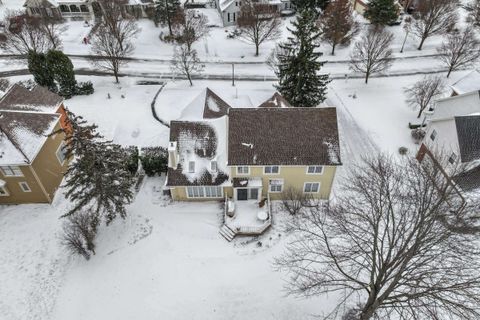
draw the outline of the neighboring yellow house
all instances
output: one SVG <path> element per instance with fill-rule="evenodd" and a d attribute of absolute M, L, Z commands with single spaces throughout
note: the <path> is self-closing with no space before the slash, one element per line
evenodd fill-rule
<path fill-rule="evenodd" d="M 36 89 L 30 92 L 24 92 L 15 87 L 0 102 L 0 204 L 43 203 L 50 203 L 63 178 L 68 162 L 64 155 L 63 144 L 64 134 L 58 131 L 62 128 L 62 109 L 63 100 L 60 96 L 56 98 L 40 89 Z M 34 103 L 32 96 L 36 99 Z M 28 100 L 28 104 L 24 103 Z"/>
<path fill-rule="evenodd" d="M 341 165 L 336 108 L 292 108 L 278 93 L 257 108 L 233 108 L 208 89 L 204 93 L 185 109 L 191 110 L 186 120 L 172 121 L 170 129 L 169 162 L 167 185 L 174 200 L 191 201 L 231 198 L 235 201 L 250 200 L 260 201 L 268 197 L 273 200 L 281 199 L 283 192 L 289 188 L 293 188 L 318 199 L 329 199 L 337 166 Z M 204 119 L 193 120 L 199 116 Z M 195 114 L 195 105 L 199 111 Z"/>

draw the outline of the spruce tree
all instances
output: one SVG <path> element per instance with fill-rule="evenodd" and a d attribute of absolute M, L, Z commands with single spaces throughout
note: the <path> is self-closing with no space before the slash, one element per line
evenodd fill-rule
<path fill-rule="evenodd" d="M 57 86 L 55 82 L 54 75 L 47 61 L 46 55 L 43 53 L 38 53 L 31 50 L 28 54 L 28 67 L 29 71 L 33 76 L 35 81 L 38 85 L 46 87 L 53 92 L 57 92 Z"/>
<path fill-rule="evenodd" d="M 303 10 L 293 24 L 294 28 L 288 30 L 293 34 L 288 39 L 286 43 L 281 44 L 278 57 L 278 67 L 276 72 L 279 82 L 276 88 L 294 107 L 315 107 L 326 99 L 327 84 L 330 82 L 328 75 L 318 75 L 323 64 L 319 60 L 322 53 L 317 50 L 319 46 L 317 40 L 320 35 L 316 22 L 315 14 L 309 10 Z"/>
<path fill-rule="evenodd" d="M 367 6 L 364 16 L 369 19 L 372 24 L 379 25 L 386 25 L 390 24 L 394 22 L 398 19 L 398 8 L 394 0 L 370 0 Z"/>
<path fill-rule="evenodd" d="M 70 98 L 75 95 L 77 84 L 75 77 L 73 65 L 70 59 L 63 52 L 56 50 L 49 50 L 46 56 L 47 63 L 49 67 L 50 72 L 54 73 L 54 77 L 57 82 L 59 86 L 59 94 L 66 98 Z"/>
<path fill-rule="evenodd" d="M 311 10 L 314 12 L 319 13 L 319 11 L 322 11 L 326 9 L 330 2 L 330 0 L 292 0 L 292 3 L 299 12 L 303 11 L 304 10 Z"/>
<path fill-rule="evenodd" d="M 81 117 L 68 112 L 69 124 L 72 128 L 67 133 L 65 141 L 66 155 L 75 157 L 65 174 L 66 180 L 65 185 L 66 191 L 65 195 L 74 205 L 63 217 L 67 217 L 80 212 L 88 211 L 92 216 L 93 224 L 97 225 L 103 220 L 108 224 L 118 216 L 125 218 L 126 214 L 125 205 L 131 202 L 133 195 L 132 191 L 133 179 L 127 168 L 128 154 L 122 147 L 104 139 L 97 131 L 97 125 L 90 125 Z"/>
<path fill-rule="evenodd" d="M 155 0 L 155 20 L 158 24 L 158 22 L 168 25 L 170 37 L 173 35 L 172 28 L 174 18 L 178 11 L 180 7 L 180 0 Z"/>

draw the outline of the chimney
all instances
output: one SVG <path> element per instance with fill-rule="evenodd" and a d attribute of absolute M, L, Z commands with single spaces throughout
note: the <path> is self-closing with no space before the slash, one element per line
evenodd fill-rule
<path fill-rule="evenodd" d="M 171 168 L 176 169 L 178 165 L 179 159 L 179 155 L 177 151 L 177 142 L 175 141 L 171 141 L 173 142 L 169 142 L 168 151 L 168 166 Z"/>

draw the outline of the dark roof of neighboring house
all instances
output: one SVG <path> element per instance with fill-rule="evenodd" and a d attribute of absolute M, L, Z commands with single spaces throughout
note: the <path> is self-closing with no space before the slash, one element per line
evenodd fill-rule
<path fill-rule="evenodd" d="M 35 157 L 40 150 L 48 136 L 52 133 L 59 118 L 59 114 L 53 114 L 30 112 L 4 111 L 0 111 L 0 164 L 13 164 L 30 163 Z"/>
<path fill-rule="evenodd" d="M 54 8 L 59 7 L 57 6 L 59 5 L 54 2 L 46 0 L 27 0 L 24 5 L 26 7 L 33 7 Z"/>
<path fill-rule="evenodd" d="M 268 99 L 260 105 L 259 104 L 259 108 L 290 108 L 292 107 L 290 103 L 279 93 L 275 92 L 273 96 Z"/>
<path fill-rule="evenodd" d="M 218 118 L 228 114 L 229 109 L 232 107 L 227 103 L 216 94 L 208 88 L 206 88 L 205 103 L 203 115 L 203 118 L 207 119 Z"/>
<path fill-rule="evenodd" d="M 30 111 L 56 113 L 58 108 L 58 106 L 64 101 L 63 97 L 51 92 L 46 87 L 36 86 L 34 88 L 30 89 L 18 84 L 14 84 L 10 89 L 3 97 L 0 101 L 0 110 Z"/>
<path fill-rule="evenodd" d="M 179 159 L 177 168 L 168 168 L 168 177 L 167 186 L 186 186 L 203 185 L 210 186 L 219 185 L 228 180 L 228 175 L 222 171 L 220 159 L 218 162 L 218 171 L 212 172 L 210 166 L 210 161 L 215 160 L 220 156 L 219 153 L 223 153 L 221 143 L 214 123 L 202 122 L 178 121 L 172 121 L 170 124 L 170 141 L 177 141 L 177 151 L 179 155 Z M 189 161 L 195 161 L 195 173 L 191 174 L 186 172 Z M 218 122 L 223 120 L 214 120 Z M 223 119 L 224 124 L 226 119 Z M 226 134 L 224 132 L 219 134 Z"/>
<path fill-rule="evenodd" d="M 474 190 L 480 188 L 480 166 L 478 166 L 465 172 L 463 172 L 453 177 L 454 182 L 464 191 L 469 191 Z"/>
<path fill-rule="evenodd" d="M 455 121 L 460 152 L 461 160 L 463 162 L 470 162 L 480 158 L 480 116 L 475 115 L 473 116 L 467 116 L 455 117 Z"/>
<path fill-rule="evenodd" d="M 336 108 L 250 108 L 240 109 L 232 108 L 229 113 L 228 148 L 228 165 L 341 165 Z"/>

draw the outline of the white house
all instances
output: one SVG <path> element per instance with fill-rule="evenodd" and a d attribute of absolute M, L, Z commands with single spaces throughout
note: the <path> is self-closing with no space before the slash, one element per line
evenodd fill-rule
<path fill-rule="evenodd" d="M 239 15 L 241 6 L 242 4 L 242 0 L 215 0 L 215 6 L 218 10 L 222 19 L 224 26 L 228 26 L 235 25 Z M 274 8 L 280 13 L 285 10 L 292 10 L 293 6 L 290 0 L 261 0 L 256 2 L 269 4 Z"/>

